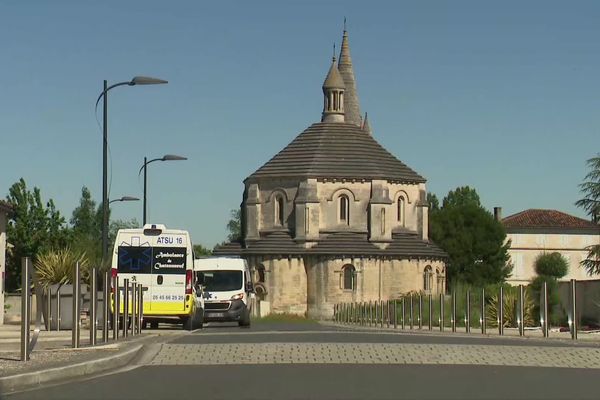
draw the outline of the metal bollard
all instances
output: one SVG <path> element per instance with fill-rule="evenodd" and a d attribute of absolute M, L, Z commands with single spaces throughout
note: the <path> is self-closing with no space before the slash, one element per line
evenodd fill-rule
<path fill-rule="evenodd" d="M 20 352 L 20 361 L 28 361 L 30 358 L 29 348 L 30 338 L 30 308 L 31 304 L 30 279 L 30 267 L 31 259 L 27 257 L 22 258 L 21 287 L 21 329 Z"/>
<path fill-rule="evenodd" d="M 485 335 L 486 333 L 486 318 L 485 297 L 485 288 L 482 288 L 481 296 L 481 300 L 480 319 L 481 333 Z"/>
<path fill-rule="evenodd" d="M 51 323 L 53 319 L 52 316 L 51 302 L 52 298 L 51 292 L 51 288 L 48 286 L 46 290 L 47 304 L 46 303 L 47 308 L 46 313 L 46 331 L 50 331 L 51 329 Z"/>
<path fill-rule="evenodd" d="M 389 300 L 386 302 L 387 314 L 387 328 L 391 327 L 390 326 L 391 320 L 391 303 Z"/>
<path fill-rule="evenodd" d="M 519 334 L 520 336 L 524 336 L 524 287 L 523 285 L 519 285 L 518 307 L 518 315 L 517 322 L 519 330 Z"/>
<path fill-rule="evenodd" d="M 138 315 L 137 326 L 138 334 L 141 334 L 142 327 L 143 321 L 143 302 L 144 304 L 143 295 L 143 286 L 142 284 L 138 284 L 138 308 L 137 317 Z"/>
<path fill-rule="evenodd" d="M 97 301 L 97 268 L 93 267 L 91 270 L 90 281 L 90 295 L 89 318 L 89 322 L 90 346 L 96 346 L 97 330 L 97 319 L 96 315 Z"/>
<path fill-rule="evenodd" d="M 428 322 L 428 328 L 431 332 L 432 328 L 433 308 L 433 302 L 432 304 L 433 298 L 433 297 L 431 293 L 427 296 L 429 297 L 428 306 L 428 317 L 429 315 Z"/>
<path fill-rule="evenodd" d="M 418 320 L 419 330 L 422 330 L 423 324 L 423 315 L 422 310 L 423 312 L 422 301 L 422 294 L 419 294 L 419 298 L 418 315 Z"/>
<path fill-rule="evenodd" d="M 545 280 L 543 283 L 542 299 L 543 301 L 542 313 L 543 311 L 542 318 L 542 323 L 543 333 L 544 337 L 549 337 L 549 332 L 548 309 L 548 296 L 547 283 Z"/>
<path fill-rule="evenodd" d="M 503 293 L 503 288 L 504 287 L 500 286 L 498 301 L 498 327 L 499 335 L 503 335 L 504 330 L 503 329 L 504 322 L 503 305 L 504 296 Z"/>
<path fill-rule="evenodd" d="M 113 295 L 113 313 L 112 317 L 113 325 L 113 340 L 117 340 L 119 337 L 119 327 L 120 305 L 120 295 L 119 280 L 116 275 L 113 279 L 112 291 Z"/>
<path fill-rule="evenodd" d="M 380 305 L 380 328 L 383 328 L 384 322 L 384 312 L 383 314 L 384 308 L 384 304 L 383 300 L 381 300 L 379 301 Z"/>
<path fill-rule="evenodd" d="M 577 330 L 578 326 L 577 321 L 577 317 L 576 294 L 576 280 L 571 278 L 570 298 L 571 296 L 571 319 L 570 323 L 571 337 L 573 340 L 577 340 Z"/>
<path fill-rule="evenodd" d="M 452 291 L 451 296 L 452 305 L 451 308 L 451 324 L 452 332 L 456 333 L 456 318 L 457 314 L 456 309 L 456 295 L 455 291 Z"/>
<path fill-rule="evenodd" d="M 122 335 L 125 339 L 128 335 L 129 305 L 129 279 L 124 279 L 123 294 L 124 294 L 123 301 L 123 316 L 122 318 L 123 320 Z"/>
<path fill-rule="evenodd" d="M 60 287 L 58 287 L 56 296 L 57 298 L 57 308 L 56 306 L 57 314 L 56 319 L 57 323 L 56 328 L 57 331 L 60 331 L 61 317 L 61 302 Z"/>
<path fill-rule="evenodd" d="M 402 315 L 401 326 L 404 331 L 405 328 L 406 313 L 405 308 L 405 296 L 403 296 L 402 299 Z"/>
<path fill-rule="evenodd" d="M 440 325 L 439 327 L 440 331 L 444 331 L 444 294 L 440 294 L 440 314 L 439 319 Z"/>
<path fill-rule="evenodd" d="M 80 266 L 78 261 L 75 266 L 72 297 L 73 302 L 72 313 L 72 348 L 79 348 L 80 342 Z"/>
<path fill-rule="evenodd" d="M 397 319 L 397 300 L 393 300 L 393 313 L 394 317 L 393 322 L 394 329 L 396 329 L 398 328 Z"/>
<path fill-rule="evenodd" d="M 413 297 L 411 294 L 410 298 L 409 311 L 409 316 L 410 330 L 413 330 L 413 319 L 414 315 L 413 310 Z"/>
<path fill-rule="evenodd" d="M 108 343 L 108 331 L 109 309 L 108 311 L 109 306 L 109 302 L 110 290 L 109 292 L 110 284 L 110 276 L 111 272 L 107 270 L 104 274 L 103 283 L 103 321 L 102 332 L 103 343 Z"/>
<path fill-rule="evenodd" d="M 137 313 L 137 283 L 133 282 L 131 284 L 131 291 L 132 293 L 130 301 L 131 301 L 131 325 L 130 323 L 131 335 L 133 336 L 135 335 L 137 331 L 136 327 Z"/>
<path fill-rule="evenodd" d="M 470 290 L 466 290 L 466 303 L 465 322 L 465 329 L 466 333 L 470 333 L 470 315 L 471 311 L 470 298 Z"/>

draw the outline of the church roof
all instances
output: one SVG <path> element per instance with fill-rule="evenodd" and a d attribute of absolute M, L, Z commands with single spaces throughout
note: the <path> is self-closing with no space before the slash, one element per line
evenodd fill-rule
<path fill-rule="evenodd" d="M 344 28 L 343 36 L 338 65 L 338 69 L 342 76 L 345 84 L 344 102 L 345 116 L 345 121 L 354 124 L 358 126 L 362 126 L 362 119 L 354 74 L 352 60 L 350 54 L 350 49 L 347 30 Z"/>
<path fill-rule="evenodd" d="M 332 63 L 325 80 L 323 84 L 323 88 L 337 88 L 341 89 L 346 88 L 342 77 L 337 67 L 336 62 L 334 57 Z"/>
<path fill-rule="evenodd" d="M 583 230 L 600 232 L 600 225 L 594 223 L 590 221 L 567 214 L 556 210 L 544 209 L 529 209 L 507 217 L 501 221 L 509 234 L 512 230 L 527 229 L 560 230 Z"/>
<path fill-rule="evenodd" d="M 213 255 L 325 255 L 348 256 L 388 256 L 412 258 L 447 258 L 447 254 L 431 241 L 422 241 L 417 234 L 407 232 L 393 233 L 391 241 L 385 249 L 380 248 L 368 240 L 367 233 L 339 232 L 321 235 L 315 246 L 308 248 L 304 247 L 302 243 L 296 242 L 288 231 L 276 231 L 263 236 L 260 240 L 247 242 L 245 249 L 238 243 L 231 243 L 215 248 Z"/>
<path fill-rule="evenodd" d="M 399 160 L 384 148 L 370 135 L 359 126 L 349 123 L 315 123 L 299 135 L 281 151 L 246 179 L 246 181 L 264 178 L 287 177 L 340 179 L 384 179 L 415 183 L 425 183 L 425 179 Z"/>

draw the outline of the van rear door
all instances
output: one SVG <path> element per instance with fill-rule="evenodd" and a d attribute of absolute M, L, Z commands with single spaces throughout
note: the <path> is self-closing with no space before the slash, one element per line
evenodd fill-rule
<path fill-rule="evenodd" d="M 185 302 L 186 274 L 188 254 L 187 247 L 165 246 L 153 247 L 152 281 L 150 297 L 152 300 L 152 309 L 153 313 L 159 313 L 163 311 L 166 313 L 185 313 Z M 181 240 L 180 236 L 185 240 L 185 235 L 169 235 L 171 237 L 176 236 Z"/>
<path fill-rule="evenodd" d="M 149 312 L 152 308 L 152 303 L 146 300 L 150 298 L 149 293 L 149 289 L 152 285 L 153 248 L 147 244 L 143 246 L 136 246 L 122 245 L 118 246 L 117 270 L 119 279 L 119 286 L 124 287 L 124 279 L 129 279 L 130 288 L 132 284 L 142 284 L 144 288 L 144 311 Z M 123 293 L 120 293 L 121 299 L 121 310 L 123 310 Z"/>

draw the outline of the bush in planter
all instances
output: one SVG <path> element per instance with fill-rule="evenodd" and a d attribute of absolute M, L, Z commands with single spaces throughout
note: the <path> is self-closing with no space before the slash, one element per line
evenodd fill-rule
<path fill-rule="evenodd" d="M 559 305 L 560 301 L 558 290 L 558 280 L 566 275 L 568 271 L 568 261 L 558 252 L 552 253 L 543 253 L 538 256 L 535 261 L 535 270 L 538 276 L 533 279 L 531 285 L 536 306 L 534 311 L 536 315 L 540 315 L 540 302 L 543 284 L 546 281 L 548 292 L 548 306 L 550 323 L 553 325 L 564 325 L 566 322 L 566 315 Z"/>
<path fill-rule="evenodd" d="M 517 327 L 517 315 L 519 310 L 518 299 L 518 287 L 505 286 L 503 289 L 503 327 Z M 524 293 L 524 326 L 529 327 L 536 325 L 535 312 L 534 314 L 535 303 L 531 297 L 529 288 L 525 288 Z M 498 304 L 499 294 L 493 294 L 487 303 L 486 310 L 486 322 L 489 327 L 498 327 Z"/>
<path fill-rule="evenodd" d="M 40 285 L 45 289 L 51 285 L 56 284 L 62 285 L 74 282 L 73 281 L 76 262 L 79 262 L 82 280 L 87 281 L 89 277 L 90 268 L 90 264 L 86 256 L 85 252 L 77 252 L 68 247 L 60 249 L 47 251 L 38 256 L 34 264 Z"/>

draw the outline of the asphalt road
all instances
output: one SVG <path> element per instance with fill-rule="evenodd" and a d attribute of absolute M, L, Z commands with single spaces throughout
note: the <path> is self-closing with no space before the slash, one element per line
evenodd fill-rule
<path fill-rule="evenodd" d="M 127 370 L 7 396 L 8 400 L 27 399 L 158 399 L 183 398 L 227 399 L 455 399 L 598 399 L 600 391 L 600 369 L 467 365 L 372 364 L 322 364 L 294 364 L 194 365 L 140 365 Z M 170 341 L 168 345 L 184 349 L 193 349 L 199 346 L 220 346 L 224 345 L 245 346 L 274 343 L 278 346 L 289 344 L 360 343 L 373 347 L 389 345 L 425 345 L 432 348 L 451 346 L 467 349 L 483 345 L 491 348 L 515 349 L 514 346 L 541 347 L 542 343 L 550 351 L 569 351 L 568 346 L 581 351 L 597 351 L 597 346 L 582 347 L 563 342 L 436 335 L 406 334 L 379 334 L 350 331 L 310 324 L 256 324 L 250 329 L 220 326 L 207 328 Z"/>

